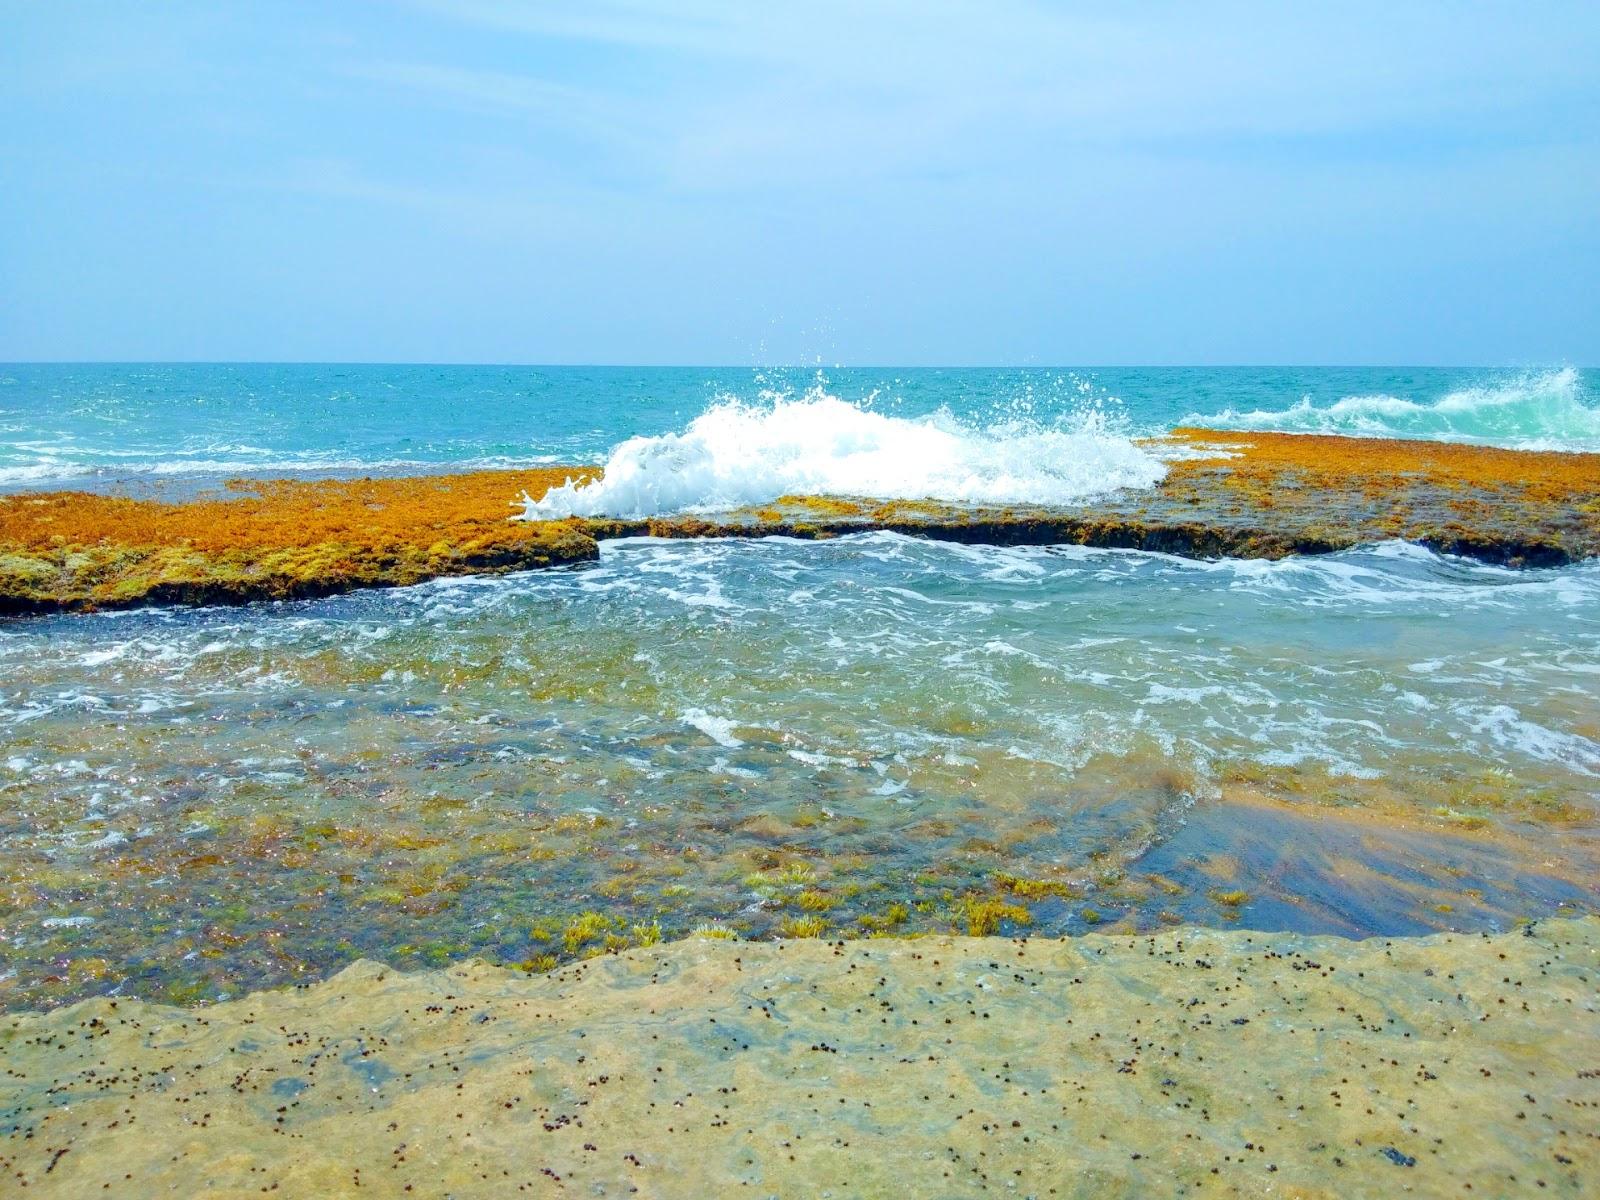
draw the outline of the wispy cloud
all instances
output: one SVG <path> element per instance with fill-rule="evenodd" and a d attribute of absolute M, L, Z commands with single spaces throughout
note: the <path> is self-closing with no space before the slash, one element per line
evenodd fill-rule
<path fill-rule="evenodd" d="M 1542 105 L 1531 124 L 1580 126 L 1595 115 L 1592 64 L 1581 39 L 1562 39 L 1508 11 L 1468 25 L 1436 10 L 1366 4 L 1331 10 L 1259 5 L 1155 5 L 1119 10 L 998 0 L 985 4 L 846 3 L 835 0 L 794 7 L 691 0 L 563 4 L 483 0 L 447 4 L 419 0 L 440 19 L 548 44 L 624 46 L 633 57 L 589 68 L 581 95 L 513 75 L 463 78 L 441 66 L 411 79 L 468 102 L 535 109 L 569 102 L 576 120 L 632 140 L 676 186 L 692 188 L 774 186 L 1020 166 L 1085 147 L 1183 154 L 1186 144 L 1256 143 L 1264 154 L 1306 138 L 1356 151 L 1369 136 L 1381 154 L 1398 137 L 1424 143 L 1433 129 L 1464 146 L 1485 126 L 1505 140 L 1505 110 Z M 686 52 L 703 57 L 701 67 L 641 93 L 626 74 L 631 63 L 677 60 Z"/>
<path fill-rule="evenodd" d="M 766 18 L 760 14 L 775 12 L 777 5 L 746 5 L 687 0 L 674 4 L 653 3 L 648 0 L 592 0 L 579 4 L 530 0 L 400 0 L 403 6 L 432 13 L 440 18 L 509 33 L 684 52 L 747 53 L 751 45 L 746 31 Z"/>
<path fill-rule="evenodd" d="M 275 279 L 302 280 L 328 311 L 363 313 L 369 275 L 401 278 L 414 257 L 432 263 L 419 295 L 450 285 L 484 324 L 538 291 L 545 321 L 613 339 L 619 302 L 635 328 L 749 330 L 758 309 L 859 331 L 867 352 L 1004 357 L 1072 334 L 1094 354 L 1202 354 L 1210 334 L 1294 325 L 1286 296 L 1319 297 L 1321 319 L 1416 330 L 1415 314 L 1453 303 L 1457 328 L 1485 336 L 1593 329 L 1600 169 L 1600 9 L 1571 0 L 1522 7 L 1358 0 L 1336 6 L 1166 0 L 1119 6 L 1055 0 L 818 0 L 799 5 L 727 0 L 399 0 L 383 4 L 271 7 L 174 0 L 159 6 L 104 6 L 92 22 L 70 6 L 16 5 L 0 45 L 0 173 L 7 176 L 0 235 L 19 295 L 54 290 L 61 260 L 107 276 L 139 246 L 149 274 L 220 281 L 215 248 Z M 1325 345 L 1315 313 L 1305 316 L 1303 346 Z M 500 307 L 473 299 L 487 279 L 499 279 Z M 62 290 L 59 311 L 70 324 L 76 298 Z"/>
<path fill-rule="evenodd" d="M 596 93 L 521 74 L 419 62 L 368 62 L 349 65 L 345 69 L 349 76 L 414 92 L 471 111 L 521 114 L 568 120 L 576 111 L 593 105 Z"/>

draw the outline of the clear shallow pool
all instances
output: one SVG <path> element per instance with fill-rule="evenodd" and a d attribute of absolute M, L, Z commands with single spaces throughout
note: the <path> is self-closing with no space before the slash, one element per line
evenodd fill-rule
<path fill-rule="evenodd" d="M 1131 552 L 967 547 L 874 534 L 829 541 L 607 542 L 596 565 L 493 579 L 460 579 L 299 604 L 60 617 L 0 625 L 0 985 L 11 1005 L 111 989 L 188 999 L 316 974 L 363 954 L 419 965 L 474 954 L 529 965 L 709 925 L 748 936 L 983 927 L 1053 933 L 1191 920 L 1362 934 L 1494 925 L 1595 902 L 1600 729 L 1600 565 L 1515 573 L 1392 544 L 1319 559 L 1204 563 Z"/>

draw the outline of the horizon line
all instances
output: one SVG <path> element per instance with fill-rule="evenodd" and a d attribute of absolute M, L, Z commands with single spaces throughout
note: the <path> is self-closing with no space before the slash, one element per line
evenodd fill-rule
<path fill-rule="evenodd" d="M 61 359 L 0 359 L 0 367 L 138 366 L 143 367 L 204 366 L 231 367 L 281 366 L 356 367 L 427 367 L 622 370 L 806 370 L 813 371 L 968 370 L 1205 370 L 1326 369 L 1413 370 L 1600 370 L 1599 366 L 1564 360 L 1530 360 L 1507 362 L 1294 362 L 1288 361 L 1163 363 L 1159 362 L 953 363 L 834 363 L 778 362 L 770 363 L 521 361 L 398 359 L 183 359 L 65 358 Z"/>

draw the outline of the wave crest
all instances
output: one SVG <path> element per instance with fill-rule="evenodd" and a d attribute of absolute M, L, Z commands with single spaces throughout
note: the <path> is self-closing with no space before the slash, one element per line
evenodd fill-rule
<path fill-rule="evenodd" d="M 1230 409 L 1211 416 L 1191 414 L 1184 422 L 1218 428 L 1453 441 L 1537 450 L 1600 451 L 1600 409 L 1587 404 L 1582 376 L 1574 367 L 1526 373 L 1500 383 L 1455 390 L 1432 402 L 1419 402 L 1388 395 L 1350 396 L 1320 408 L 1307 398 L 1285 410 L 1240 412 Z"/>
<path fill-rule="evenodd" d="M 716 402 L 679 433 L 627 439 L 613 450 L 600 479 L 553 489 L 537 502 L 524 496 L 524 519 L 576 516 L 642 517 L 683 511 L 711 511 L 769 502 L 787 494 L 862 496 L 884 499 L 926 499 L 969 504 L 1070 504 L 1126 487 L 1150 487 L 1162 477 L 1166 467 L 1117 429 L 1101 410 L 1087 407 L 1056 426 L 1008 420 L 981 428 L 961 422 L 945 410 L 918 419 L 885 415 L 832 396 L 818 387 L 797 398 L 775 397 L 754 405 L 730 397 Z"/>

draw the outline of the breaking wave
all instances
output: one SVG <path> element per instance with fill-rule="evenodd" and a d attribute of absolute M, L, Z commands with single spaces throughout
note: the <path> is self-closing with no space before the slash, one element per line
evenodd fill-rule
<path fill-rule="evenodd" d="M 715 403 L 679 433 L 628 439 L 612 450 L 602 478 L 588 483 L 570 482 L 535 501 L 524 497 L 524 517 L 596 516 L 639 517 L 685 511 L 710 511 L 768 502 L 788 494 L 861 496 L 884 499 L 930 499 L 955 503 L 1055 505 L 1072 504 L 1122 488 L 1151 486 L 1164 475 L 1164 464 L 1134 443 L 1102 409 L 1088 406 L 1053 424 L 1008 419 L 982 426 L 960 420 L 944 409 L 917 419 L 888 415 L 845 401 L 816 388 L 800 397 L 776 397 L 757 404 L 728 398 Z"/>
<path fill-rule="evenodd" d="M 1537 450 L 1600 451 L 1600 409 L 1587 402 L 1582 377 L 1574 367 L 1527 373 L 1498 383 L 1459 389 L 1428 403 L 1387 395 L 1350 396 L 1320 407 L 1307 398 L 1285 410 L 1240 412 L 1231 409 L 1212 415 L 1190 414 L 1185 423 L 1221 428 L 1465 442 Z"/>

